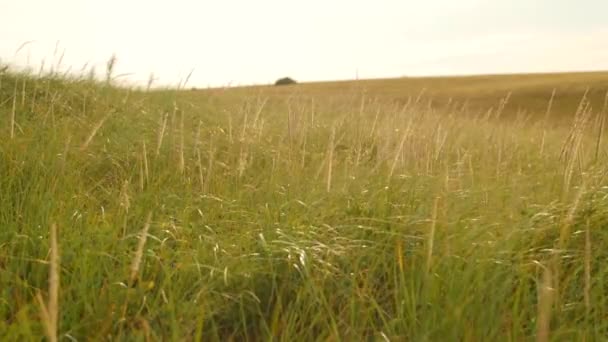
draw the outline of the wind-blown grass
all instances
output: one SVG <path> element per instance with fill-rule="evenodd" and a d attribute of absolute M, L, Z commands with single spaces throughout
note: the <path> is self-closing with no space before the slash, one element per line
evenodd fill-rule
<path fill-rule="evenodd" d="M 463 109 L 462 102 L 439 105 L 423 94 L 401 102 L 358 92 L 309 94 L 305 84 L 290 90 L 239 89 L 221 96 L 212 92 L 130 91 L 84 79 L 32 78 L 23 74 L 3 73 L 0 85 L 0 114 L 3 139 L 0 146 L 0 332 L 5 340 L 40 339 L 49 329 L 40 318 L 39 292 L 47 298 L 56 250 L 48 229 L 56 224 L 61 252 L 57 326 L 58 339 L 127 340 L 383 340 L 599 340 L 608 334 L 606 282 L 608 195 L 603 111 L 584 97 L 565 125 L 540 111 L 538 115 L 502 117 L 499 112 Z M 508 100 L 494 105 L 510 111 Z"/>

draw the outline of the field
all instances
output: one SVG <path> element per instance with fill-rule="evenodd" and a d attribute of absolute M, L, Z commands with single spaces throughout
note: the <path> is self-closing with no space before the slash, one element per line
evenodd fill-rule
<path fill-rule="evenodd" d="M 33 76 L 6 71 L 0 74 L 0 332 L 1 340 L 47 340 L 323 341 L 595 341 L 608 337 L 608 159 L 605 127 L 608 73 L 593 73 L 436 78 L 410 78 L 221 89 L 130 90 L 90 79 L 49 74 Z"/>

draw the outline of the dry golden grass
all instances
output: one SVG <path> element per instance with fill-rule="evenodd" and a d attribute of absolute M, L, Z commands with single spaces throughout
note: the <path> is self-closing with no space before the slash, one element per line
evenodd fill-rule
<path fill-rule="evenodd" d="M 263 86 L 193 91 L 185 97 L 196 96 L 202 92 L 222 101 L 231 101 L 254 94 L 272 99 L 287 99 L 294 96 L 310 97 L 318 101 L 329 101 L 333 98 L 351 97 L 356 94 L 380 101 L 391 101 L 402 104 L 423 98 L 432 100 L 435 108 L 447 107 L 472 112 L 486 113 L 490 109 L 497 115 L 503 102 L 502 117 L 509 119 L 530 116 L 537 119 L 542 119 L 542 115 L 547 112 L 547 103 L 552 99 L 551 116 L 555 119 L 569 119 L 576 109 L 584 93 L 589 89 L 588 96 L 589 103 L 598 111 L 601 107 L 608 90 L 608 72 L 581 72 L 575 73 L 494 75 L 449 77 L 421 77 L 330 82 L 314 82 L 282 87 L 270 86 Z M 508 97 L 508 102 L 502 101 Z"/>
<path fill-rule="evenodd" d="M 53 223 L 50 227 L 50 245 L 49 278 L 48 302 L 45 304 L 41 294 L 37 292 L 37 298 L 40 309 L 41 320 L 44 327 L 47 338 L 52 342 L 56 342 L 58 339 L 59 302 L 59 292 L 60 284 L 59 267 L 60 263 L 59 258 L 59 251 L 57 233 L 57 226 Z"/>
<path fill-rule="evenodd" d="M 552 287 L 552 274 L 550 268 L 543 268 L 542 273 L 542 278 L 538 285 L 539 289 L 538 302 L 538 306 L 536 338 L 536 342 L 548 342 L 550 338 L 551 321 L 554 291 Z"/>
<path fill-rule="evenodd" d="M 15 77 L 0 88 L 0 111 L 5 114 L 5 139 L 0 146 L 0 205 L 3 238 L 0 242 L 0 337 L 7 340 L 55 339 L 126 340 L 303 340 L 525 340 L 601 340 L 608 328 L 604 310 L 608 302 L 601 260 L 606 260 L 605 226 L 608 221 L 607 151 L 602 107 L 606 91 L 605 73 L 589 74 L 401 79 L 220 90 L 128 92 L 105 84 Z M 50 246 L 38 241 L 51 217 L 62 229 L 62 284 L 59 288 L 59 257 L 55 226 L 51 226 Z M 41 320 L 29 310 L 38 301 Z"/>

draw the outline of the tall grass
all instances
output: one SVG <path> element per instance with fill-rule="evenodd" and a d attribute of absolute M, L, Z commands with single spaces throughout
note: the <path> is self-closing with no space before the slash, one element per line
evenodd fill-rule
<path fill-rule="evenodd" d="M 608 196 L 604 128 L 590 123 L 603 110 L 584 98 L 568 124 L 553 120 L 549 109 L 536 114 L 504 117 L 518 89 L 506 90 L 494 111 L 469 110 L 465 103 L 434 104 L 430 88 L 401 103 L 348 89 L 341 95 L 305 95 L 316 86 L 297 86 L 285 94 L 266 88 L 220 93 L 167 90 L 126 91 L 112 85 L 115 60 L 108 64 L 107 80 L 99 85 L 87 77 L 67 79 L 51 75 L 2 74 L 0 109 L 4 139 L 0 144 L 0 333 L 3 340 L 59 339 L 124 340 L 428 340 L 565 340 L 600 340 L 608 334 L 605 257 Z M 58 238 L 53 227 L 61 227 L 61 264 L 58 260 Z M 544 109 L 560 99 L 558 92 L 545 100 Z M 41 298 L 48 288 L 48 303 Z"/>

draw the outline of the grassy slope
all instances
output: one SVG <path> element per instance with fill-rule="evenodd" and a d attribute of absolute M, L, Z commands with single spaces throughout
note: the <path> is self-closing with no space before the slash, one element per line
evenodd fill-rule
<path fill-rule="evenodd" d="M 492 108 L 496 109 L 502 99 L 509 96 L 509 101 L 505 111 L 506 116 L 516 116 L 519 111 L 524 116 L 538 116 L 546 111 L 547 104 L 554 89 L 556 93 L 553 111 L 553 116 L 565 118 L 568 122 L 586 91 L 589 101 L 599 110 L 603 103 L 608 87 L 608 72 L 595 72 L 589 73 L 533 74 L 444 77 L 404 78 L 316 83 L 308 83 L 295 86 L 283 87 L 266 86 L 243 88 L 229 91 L 228 94 L 220 90 L 210 90 L 213 95 L 226 95 L 238 97 L 249 95 L 254 91 L 266 96 L 283 97 L 294 94 L 322 99 L 333 96 L 359 96 L 364 95 L 370 99 L 406 103 L 410 98 L 414 99 L 421 95 L 428 99 L 432 99 L 436 106 L 443 106 L 450 102 L 454 105 L 466 105 L 467 111 L 486 111 Z"/>
<path fill-rule="evenodd" d="M 597 340 L 607 334 L 606 247 L 608 216 L 605 141 L 597 148 L 602 92 L 606 91 L 606 74 L 586 74 L 386 80 L 194 92 L 131 93 L 81 80 L 63 81 L 4 74 L 0 81 L 0 114 L 3 138 L 0 147 L 0 331 L 7 340 L 31 339 L 44 334 L 36 293 L 48 297 L 49 226 L 58 224 L 60 252 L 59 335 L 84 339 L 153 339 L 258 340 L 274 336 L 279 340 L 359 340 L 365 338 L 400 340 L 525 340 L 545 331 L 542 322 L 548 321 L 554 340 Z M 514 92 L 502 115 L 484 112 L 510 91 Z M 575 110 L 586 87 L 591 86 L 591 107 L 575 116 Z M 558 88 L 551 122 L 542 120 L 552 88 Z M 511 115 L 516 107 L 526 108 L 533 117 Z M 428 93 L 405 107 L 408 96 L 416 98 L 423 87 Z M 152 215 L 146 241 L 141 238 L 148 215 Z M 450 96 L 461 104 L 445 104 Z M 132 266 L 141 252 L 141 266 Z"/>

